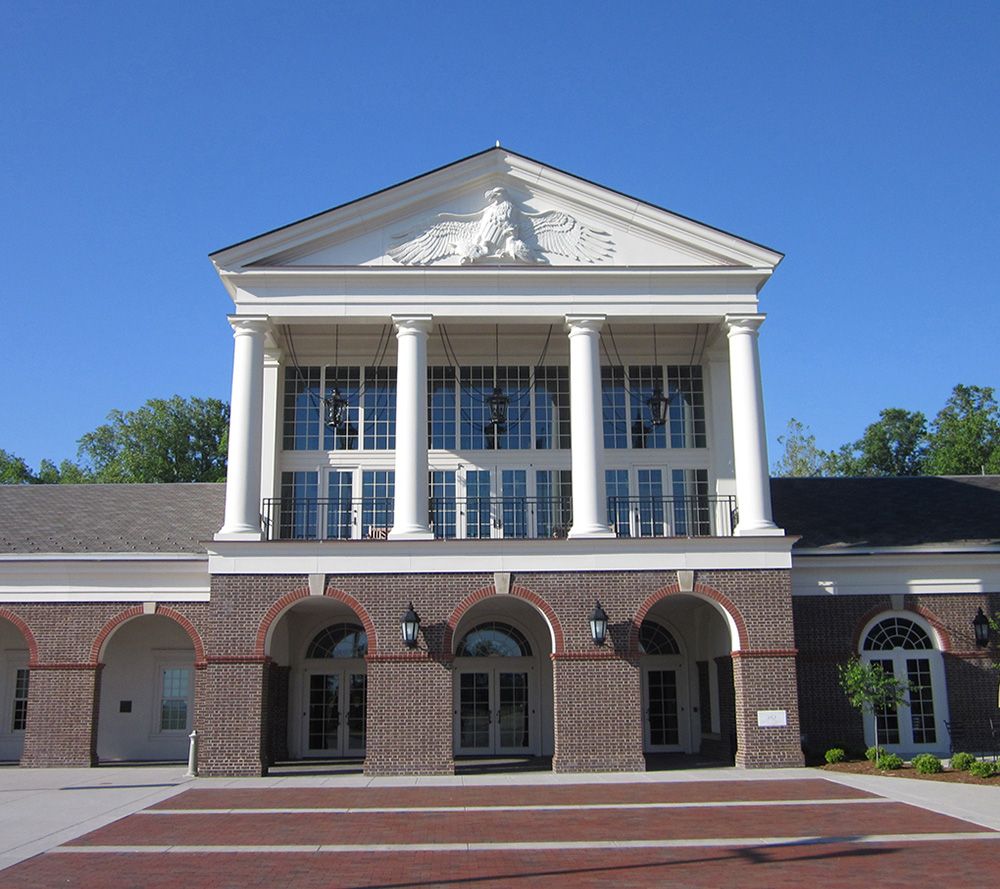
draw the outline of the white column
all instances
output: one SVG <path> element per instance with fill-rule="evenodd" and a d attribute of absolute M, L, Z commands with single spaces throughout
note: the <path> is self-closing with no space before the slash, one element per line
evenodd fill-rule
<path fill-rule="evenodd" d="M 215 536 L 217 540 L 260 539 L 262 534 L 260 517 L 261 451 L 263 404 L 264 339 L 269 326 L 265 317 L 229 316 L 234 333 L 234 355 L 227 472 L 225 517 L 223 526 Z"/>
<path fill-rule="evenodd" d="M 727 315 L 725 319 L 729 342 L 735 473 L 739 519 L 735 532 L 738 536 L 783 534 L 772 519 L 764 412 L 758 346 L 758 330 L 766 316 L 758 315 Z"/>
<path fill-rule="evenodd" d="M 433 534 L 429 526 L 428 508 L 427 399 L 427 339 L 431 324 L 431 316 L 393 316 L 397 338 L 397 382 L 396 403 L 394 524 L 388 539 L 432 539 Z"/>
<path fill-rule="evenodd" d="M 574 538 L 614 537 L 607 520 L 603 451 L 603 427 L 601 407 L 600 332 L 605 316 L 566 316 L 566 322 L 570 343 L 570 396 L 572 468 L 573 522 L 568 536 Z"/>
<path fill-rule="evenodd" d="M 277 456 L 280 451 L 281 415 L 281 406 L 282 402 L 280 389 L 283 354 L 279 348 L 265 346 L 263 372 L 261 482 L 261 497 L 279 497 L 279 491 L 277 485 Z"/>

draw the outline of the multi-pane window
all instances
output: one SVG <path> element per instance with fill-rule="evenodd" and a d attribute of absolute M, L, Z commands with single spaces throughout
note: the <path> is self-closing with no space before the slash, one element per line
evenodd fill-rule
<path fill-rule="evenodd" d="M 494 369 L 490 367 L 477 366 L 460 368 L 461 408 L 460 433 L 460 447 L 464 450 L 483 450 L 496 448 L 495 428 L 492 423 L 488 401 L 494 385 Z"/>
<path fill-rule="evenodd" d="M 636 365 L 628 367 L 602 367 L 602 411 L 605 448 L 612 449 L 704 448 L 707 444 L 702 369 L 698 366 L 671 365 L 666 367 L 666 380 L 660 366 Z M 668 422 L 663 426 L 654 426 L 648 402 L 657 387 L 669 397 Z"/>
<path fill-rule="evenodd" d="M 937 738 L 931 678 L 930 661 L 926 658 L 906 658 L 907 678 L 910 684 L 909 693 L 909 702 L 914 744 L 935 743 Z"/>
<path fill-rule="evenodd" d="M 509 400 L 507 423 L 497 428 L 497 448 L 509 450 L 530 449 L 532 445 L 531 418 L 531 386 L 530 371 L 527 366 L 505 366 L 496 368 L 496 384 L 504 393 Z"/>
<path fill-rule="evenodd" d="M 637 469 L 638 515 L 639 537 L 663 536 L 665 516 L 662 469 Z"/>
<path fill-rule="evenodd" d="M 708 473 L 706 469 L 673 469 L 671 478 L 673 493 L 673 523 L 675 536 L 704 536 L 711 533 L 711 513 L 709 499 Z"/>
<path fill-rule="evenodd" d="M 315 450 L 319 448 L 319 434 L 322 399 L 320 398 L 321 384 L 320 367 L 289 367 L 286 371 L 285 379 L 283 437 L 283 446 L 285 450 Z"/>
<path fill-rule="evenodd" d="M 323 449 L 328 450 L 356 450 L 359 446 L 359 415 L 361 391 L 360 378 L 360 367 L 326 367 L 324 374 L 324 390 L 326 398 L 332 398 L 335 390 L 346 403 L 343 423 L 339 426 L 330 426 L 323 422 L 324 438 Z"/>
<path fill-rule="evenodd" d="M 528 536 L 529 524 L 529 505 L 527 499 L 527 472 L 522 469 L 504 469 L 500 471 L 503 537 L 524 538 Z"/>
<path fill-rule="evenodd" d="M 349 470 L 331 470 L 328 477 L 328 492 L 326 537 L 333 539 L 350 539 L 353 535 L 353 472 Z"/>
<path fill-rule="evenodd" d="M 455 372 L 451 366 L 430 366 L 428 370 L 427 396 L 428 400 L 428 425 L 429 445 L 430 449 L 454 449 L 456 445 L 456 426 L 457 416 L 456 405 Z"/>
<path fill-rule="evenodd" d="M 491 474 L 489 470 L 468 470 L 465 475 L 466 483 L 466 538 L 491 538 Z"/>
<path fill-rule="evenodd" d="M 395 446 L 396 394 L 396 367 L 365 368 L 364 406 L 364 450 L 393 450 Z"/>
<path fill-rule="evenodd" d="M 393 525 L 394 505 L 394 472 L 389 470 L 367 470 L 362 473 L 362 524 L 365 538 L 384 538 Z"/>
<path fill-rule="evenodd" d="M 279 535 L 280 539 L 315 539 L 318 534 L 318 481 L 319 473 L 315 471 L 282 472 L 279 523 L 280 521 Z"/>
<path fill-rule="evenodd" d="M 159 731 L 185 731 L 188 727 L 189 701 L 191 689 L 191 670 L 187 668 L 164 668 L 161 672 L 161 685 Z"/>
<path fill-rule="evenodd" d="M 431 470 L 430 476 L 431 520 L 436 539 L 454 539 L 457 534 L 456 472 L 452 470 Z"/>
<path fill-rule="evenodd" d="M 29 672 L 28 668 L 17 668 L 16 673 L 13 700 L 12 731 L 22 731 L 26 729 L 28 696 Z"/>
<path fill-rule="evenodd" d="M 538 538 L 555 537 L 565 537 L 571 525 L 572 513 L 572 476 L 570 470 L 536 470 L 536 529 Z"/>
<path fill-rule="evenodd" d="M 566 366 L 535 367 L 535 449 L 571 448 L 569 372 Z"/>
<path fill-rule="evenodd" d="M 618 537 L 631 537 L 630 521 L 629 474 L 628 469 L 607 469 L 605 473 L 606 494 L 608 503 L 608 521 Z"/>

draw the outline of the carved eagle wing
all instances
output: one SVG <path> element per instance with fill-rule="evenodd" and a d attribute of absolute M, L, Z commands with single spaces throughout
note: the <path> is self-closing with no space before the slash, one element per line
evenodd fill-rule
<path fill-rule="evenodd" d="M 397 262 L 404 265 L 428 263 L 462 253 L 462 245 L 475 242 L 482 212 L 471 214 L 440 214 L 436 222 L 425 228 L 418 228 L 393 237 L 401 242 L 388 250 L 388 255 Z"/>
<path fill-rule="evenodd" d="M 540 250 L 545 253 L 554 254 L 589 263 L 601 262 L 610 259 L 614 251 L 614 244 L 609 233 L 586 226 L 567 214 L 557 211 L 548 211 L 537 213 L 525 213 L 524 216 L 529 219 L 533 229 L 533 234 Z"/>

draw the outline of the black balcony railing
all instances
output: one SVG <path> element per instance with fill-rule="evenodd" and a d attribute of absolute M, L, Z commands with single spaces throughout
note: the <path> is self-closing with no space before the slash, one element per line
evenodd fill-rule
<path fill-rule="evenodd" d="M 572 502 L 570 497 L 545 498 L 508 496 L 504 497 L 431 498 L 429 502 L 429 524 L 437 539 L 534 539 L 566 537 L 572 524 Z M 394 500 L 390 498 L 268 498 L 263 501 L 263 522 L 268 540 L 385 540 L 394 522 Z M 733 496 L 686 496 L 657 498 L 608 497 L 608 521 L 618 538 L 731 536 L 736 522 L 736 504 Z"/>

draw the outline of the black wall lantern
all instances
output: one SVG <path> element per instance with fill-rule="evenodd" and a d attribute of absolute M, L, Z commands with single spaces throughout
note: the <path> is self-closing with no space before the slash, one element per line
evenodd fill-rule
<path fill-rule="evenodd" d="M 400 620 L 402 640 L 408 648 L 413 648 L 416 646 L 421 620 L 419 616 L 414 610 L 412 601 L 410 601 L 408 608 Z"/>
<path fill-rule="evenodd" d="M 608 623 L 608 616 L 597 600 L 589 619 L 592 637 L 595 644 L 600 646 L 606 642 Z"/>
<path fill-rule="evenodd" d="M 975 643 L 977 647 L 987 647 L 989 643 L 990 631 L 990 623 L 989 619 L 984 613 L 981 606 L 972 622 L 975 635 Z"/>
<path fill-rule="evenodd" d="M 346 424 L 347 416 L 348 400 L 342 396 L 337 388 L 334 388 L 329 396 L 323 399 L 324 409 L 324 421 L 327 426 L 331 428 L 342 429 Z"/>

